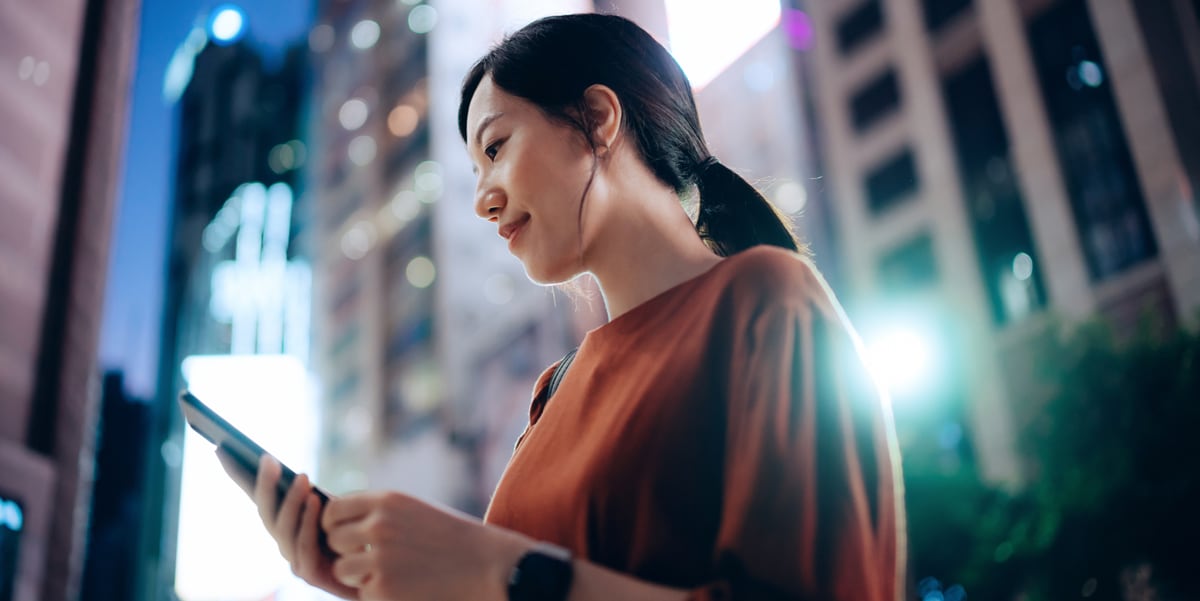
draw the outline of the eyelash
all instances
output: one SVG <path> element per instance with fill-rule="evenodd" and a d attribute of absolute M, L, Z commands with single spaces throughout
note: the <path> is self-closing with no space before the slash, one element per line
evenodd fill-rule
<path fill-rule="evenodd" d="M 485 148 L 484 154 L 491 160 L 494 161 L 497 154 L 501 146 L 505 140 L 499 140 L 494 142 Z"/>

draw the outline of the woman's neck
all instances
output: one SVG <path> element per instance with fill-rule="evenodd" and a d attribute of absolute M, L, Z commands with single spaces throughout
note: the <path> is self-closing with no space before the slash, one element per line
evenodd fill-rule
<path fill-rule="evenodd" d="M 586 267 L 598 281 L 610 321 L 662 293 L 709 270 L 722 260 L 704 244 L 672 191 L 660 185 L 649 195 L 643 194 L 636 198 L 614 199 L 608 203 L 608 219 L 604 219 L 586 253 Z"/>

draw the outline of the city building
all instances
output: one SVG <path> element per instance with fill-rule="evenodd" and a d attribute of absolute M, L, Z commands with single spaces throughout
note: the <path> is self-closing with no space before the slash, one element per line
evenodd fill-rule
<path fill-rule="evenodd" d="M 897 327 L 922 329 L 932 343 L 937 383 L 895 398 L 898 421 L 921 410 L 904 404 L 922 397 L 965 425 L 970 440 L 963 452 L 974 457 L 988 480 L 1019 485 L 1023 469 L 1014 449 L 1014 433 L 1031 410 L 1033 366 L 1025 344 L 1059 317 L 1072 321 L 1103 314 L 1127 329 L 1142 311 L 1153 311 L 1171 324 L 1192 321 L 1200 304 L 1200 162 L 1197 107 L 1200 103 L 1200 23 L 1195 2 L 1107 0 L 840 0 L 808 2 L 815 28 L 816 110 L 852 311 L 868 343 Z M 914 430 L 918 435 L 945 442 L 945 431 Z M 912 358 L 918 338 L 909 337 L 905 353 Z"/>
<path fill-rule="evenodd" d="M 237 8 L 225 7 L 208 17 L 208 28 L 197 27 L 179 47 L 168 71 L 163 93 L 176 108 L 174 188 L 169 224 L 162 332 L 156 398 L 149 417 L 151 441 L 162 450 L 145 454 L 145 508 L 139 528 L 137 598 L 158 599 L 205 589 L 220 597 L 223 592 L 202 587 L 224 583 L 241 586 L 232 575 L 224 581 L 202 575 L 215 559 L 194 541 L 196 530 L 218 532 L 223 524 L 212 524 L 196 514 L 196 479 L 218 468 L 184 424 L 177 401 L 177 392 L 187 387 L 245 430 L 250 423 L 237 412 L 281 403 L 301 417 L 308 414 L 290 388 L 275 382 L 277 393 L 250 400 L 238 394 L 273 376 L 264 367 L 255 379 L 233 374 L 256 357 L 289 357 L 302 368 L 290 378 L 301 381 L 309 359 L 311 276 L 305 243 L 309 230 L 301 170 L 307 159 L 307 145 L 300 139 L 307 75 L 307 49 L 291 47 L 277 64 L 269 64 L 244 33 L 242 15 L 219 14 Z M 276 440 L 257 438 L 274 452 L 282 446 Z M 199 558 L 177 561 L 177 554 L 199 554 Z M 241 502 L 237 495 L 221 495 L 220 499 Z M 232 550 L 225 559 L 236 559 L 238 550 Z M 247 503 L 242 509 L 255 515 Z"/>
<path fill-rule="evenodd" d="M 6 3 L 0 6 L 0 200 L 0 346 L 0 599 L 63 601 L 77 598 L 85 544 L 95 426 L 99 398 L 95 367 L 108 255 L 132 69 L 139 2 L 72 1 L 56 3 Z"/>
<path fill-rule="evenodd" d="M 464 479 L 455 472 L 456 454 L 442 426 L 441 371 L 434 344 L 435 294 L 440 265 L 432 250 L 431 205 L 440 198 L 441 170 L 430 158 L 427 39 L 438 18 L 430 6 L 412 2 L 321 2 L 308 40 L 314 61 L 314 93 L 309 119 L 314 151 L 309 176 L 317 201 L 314 205 L 314 363 L 320 382 L 324 424 L 321 434 L 323 469 L 331 475 L 322 484 L 335 492 L 374 486 L 410 490 L 453 504 Z"/>

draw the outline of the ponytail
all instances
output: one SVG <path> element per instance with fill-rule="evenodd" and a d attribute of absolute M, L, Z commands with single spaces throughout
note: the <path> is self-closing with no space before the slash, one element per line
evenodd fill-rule
<path fill-rule="evenodd" d="M 768 244 L 799 252 L 805 252 L 789 226 L 787 218 L 746 180 L 713 157 L 709 157 L 696 168 L 696 182 L 700 197 L 696 230 L 715 253 L 721 256 L 729 256 L 756 245 Z"/>

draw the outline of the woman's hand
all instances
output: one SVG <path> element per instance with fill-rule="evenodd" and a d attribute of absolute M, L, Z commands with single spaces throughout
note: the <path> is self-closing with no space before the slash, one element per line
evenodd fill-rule
<path fill-rule="evenodd" d="M 506 598 L 506 583 L 509 572 L 532 541 L 517 533 L 485 525 L 470 517 L 457 514 L 397 492 L 366 492 L 330 500 L 320 520 L 328 537 L 328 544 L 339 557 L 333 564 L 333 574 L 343 586 L 355 588 L 364 601 L 403 599 L 440 600 L 501 600 Z"/>
<path fill-rule="evenodd" d="M 276 507 L 278 500 L 276 488 L 281 472 L 281 465 L 272 458 L 264 455 L 259 465 L 257 479 L 252 481 L 248 473 L 227 454 L 219 449 L 217 454 L 225 470 L 254 501 L 266 529 L 275 540 L 283 557 L 290 563 L 293 573 L 310 584 L 340 597 L 356 601 L 362 599 L 357 588 L 339 582 L 333 575 L 333 566 L 336 559 L 319 544 L 320 519 L 322 508 L 320 499 L 314 492 L 306 474 L 298 474 L 281 503 Z"/>
<path fill-rule="evenodd" d="M 484 525 L 473 518 L 442 509 L 398 492 L 364 492 L 331 499 L 323 509 L 305 474 L 299 474 L 276 511 L 276 485 L 281 473 L 280 463 L 264 455 L 255 481 L 224 452 L 217 450 L 224 469 L 254 499 L 266 529 L 277 542 L 281 555 L 290 562 L 293 572 L 308 583 L 343 598 L 358 601 L 390 601 L 399 599 L 488 601 L 505 599 L 508 574 L 532 541 L 518 533 Z M 323 528 L 328 549 L 322 549 L 317 535 Z"/>

